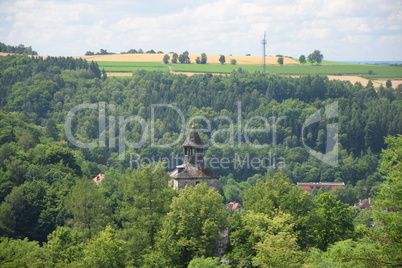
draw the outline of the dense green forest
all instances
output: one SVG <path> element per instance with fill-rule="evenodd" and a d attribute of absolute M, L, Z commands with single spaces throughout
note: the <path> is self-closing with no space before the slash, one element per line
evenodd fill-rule
<path fill-rule="evenodd" d="M 131 78 L 106 77 L 96 63 L 68 57 L 30 57 L 14 55 L 0 58 L 0 266 L 5 267 L 206 267 L 215 267 L 220 264 L 214 260 L 218 232 L 230 227 L 230 241 L 224 249 L 224 257 L 238 267 L 301 267 L 305 264 L 315 267 L 360 267 L 384 265 L 402 265 L 401 248 L 401 178 L 402 88 L 374 88 L 372 83 L 365 87 L 358 83 L 330 81 L 324 76 L 288 77 L 248 72 L 240 68 L 229 75 L 177 75 L 160 72 L 136 71 Z M 184 138 L 193 120 L 206 146 L 205 159 L 228 159 L 224 165 L 209 165 L 220 176 L 221 190 L 220 194 L 202 184 L 176 192 L 168 187 L 168 172 L 182 162 L 172 160 L 182 156 Z M 332 192 L 321 191 L 308 195 L 295 182 L 324 182 L 343 182 L 347 185 Z M 338 165 L 328 165 L 310 154 L 306 146 L 317 152 L 326 153 L 328 139 L 337 141 Z M 369 197 L 373 199 L 374 209 L 367 211 L 351 207 L 356 201 Z M 224 204 L 232 201 L 242 202 L 246 210 L 240 213 L 229 213 Z M 322 118 L 312 125 L 305 122 L 315 112 Z M 106 178 L 97 186 L 91 179 L 102 172 Z M 336 117 L 325 116 L 334 103 L 337 108 Z M 250 159 L 265 159 L 258 164 L 248 165 Z M 339 133 L 333 134 L 329 126 L 338 126 Z"/>
<path fill-rule="evenodd" d="M 17 46 L 6 45 L 6 44 L 0 42 L 0 52 L 7 53 L 12 53 L 30 55 L 38 55 L 38 53 L 36 51 L 32 50 L 32 46 L 26 47 L 22 44 L 21 44 Z"/>

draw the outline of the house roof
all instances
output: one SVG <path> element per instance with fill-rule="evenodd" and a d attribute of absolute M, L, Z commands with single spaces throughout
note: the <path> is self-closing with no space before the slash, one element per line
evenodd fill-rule
<path fill-rule="evenodd" d="M 297 182 L 297 185 L 304 186 L 343 186 L 345 185 L 344 182 Z"/>
<path fill-rule="evenodd" d="M 236 202 L 231 202 L 227 204 L 227 208 L 232 210 L 241 209 L 242 209 L 242 208 L 241 204 L 240 204 Z"/>
<path fill-rule="evenodd" d="M 98 185 L 104 178 L 104 174 L 99 174 L 94 178 L 92 180 Z"/>
<path fill-rule="evenodd" d="M 371 207 L 371 201 L 369 197 L 368 199 L 364 199 L 360 201 L 361 202 L 355 204 L 354 206 L 359 208 L 362 209 L 370 209 Z"/>
<path fill-rule="evenodd" d="M 183 145 L 183 146 L 188 147 L 200 148 L 204 148 L 204 146 L 200 137 L 194 126 L 195 125 L 193 125 Z"/>

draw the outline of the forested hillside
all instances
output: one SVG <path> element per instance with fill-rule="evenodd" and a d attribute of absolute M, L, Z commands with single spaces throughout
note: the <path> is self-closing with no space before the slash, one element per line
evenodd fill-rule
<path fill-rule="evenodd" d="M 30 55 L 38 55 L 38 53 L 36 51 L 32 50 L 32 46 L 26 47 L 22 44 L 21 44 L 17 46 L 6 45 L 6 44 L 0 42 L 0 52 L 7 53 L 12 53 Z"/>
<path fill-rule="evenodd" d="M 0 57 L 0 237 L 0 265 L 4 267 L 125 267 L 186 267 L 190 261 L 207 262 L 203 257 L 214 257 L 218 231 L 230 227 L 233 238 L 225 249 L 226 257 L 239 267 L 280 267 L 285 263 L 299 267 L 306 263 L 329 265 L 344 262 L 352 266 L 378 264 L 401 264 L 401 258 L 391 257 L 401 245 L 398 228 L 380 223 L 388 221 L 378 211 L 371 215 L 348 206 L 364 198 L 374 197 L 380 209 L 390 209 L 389 220 L 395 223 L 400 215 L 400 193 L 388 197 L 389 185 L 400 184 L 401 138 L 388 138 L 388 148 L 384 137 L 402 135 L 402 88 L 377 88 L 339 81 L 330 81 L 324 76 L 287 77 L 247 72 L 241 69 L 224 76 L 200 75 L 188 76 L 157 72 L 137 71 L 129 78 L 108 77 L 100 71 L 96 63 L 74 58 L 34 57 L 15 55 Z M 184 138 L 193 121 L 207 147 L 205 159 L 229 159 L 219 166 L 211 161 L 209 166 L 220 176 L 221 194 L 202 185 L 177 192 L 168 187 L 168 172 L 179 164 Z M 330 193 L 307 195 L 295 182 L 335 182 L 345 182 L 346 186 Z M 336 139 L 339 150 L 337 165 L 329 165 L 309 154 L 307 147 L 325 154 L 328 139 Z M 223 204 L 232 201 L 242 202 L 247 211 L 230 216 Z M 375 254 L 366 262 L 358 260 L 366 258 L 348 247 L 363 248 L 368 245 Z M 327 106 L 336 103 L 337 117 L 326 118 Z M 306 124 L 306 120 L 317 111 L 322 117 L 315 124 Z M 101 172 L 106 178 L 97 186 L 91 179 Z M 331 136 L 328 125 L 338 125 L 337 137 Z M 395 243 L 396 247 L 384 251 L 380 243 Z M 248 164 L 252 159 L 264 159 L 256 164 Z M 165 164 L 144 165 L 162 160 Z M 375 237 L 366 236 L 368 228 L 372 233 Z M 387 148 L 386 152 L 380 161 L 380 153 Z M 371 226 L 374 217 L 377 228 Z M 399 200 L 396 204 L 386 198 Z"/>

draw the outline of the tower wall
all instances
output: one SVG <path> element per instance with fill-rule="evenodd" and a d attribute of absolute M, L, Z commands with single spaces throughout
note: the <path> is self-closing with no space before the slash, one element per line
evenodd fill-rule
<path fill-rule="evenodd" d="M 219 179 L 217 178 L 191 178 L 187 179 L 174 179 L 170 180 L 169 184 L 173 189 L 178 190 L 185 188 L 186 185 L 194 187 L 195 186 L 200 183 L 206 183 L 208 187 L 213 188 L 217 191 L 219 191 Z"/>

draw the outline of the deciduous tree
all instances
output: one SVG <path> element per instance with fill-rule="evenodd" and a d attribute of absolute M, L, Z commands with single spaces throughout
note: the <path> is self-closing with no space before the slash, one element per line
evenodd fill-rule
<path fill-rule="evenodd" d="M 67 198 L 66 205 L 67 211 L 71 214 L 72 218 L 68 223 L 79 230 L 86 231 L 88 236 L 90 237 L 94 231 L 98 231 L 105 226 L 106 226 L 109 221 L 109 212 L 106 205 L 106 201 L 99 188 L 92 180 L 82 179 L 76 182 Z"/>
<path fill-rule="evenodd" d="M 163 63 L 165 64 L 169 63 L 170 56 L 167 54 L 165 54 L 163 58 Z"/>
<path fill-rule="evenodd" d="M 200 63 L 202 64 L 206 64 L 207 62 L 207 57 L 206 53 L 202 53 L 201 56 Z"/>
<path fill-rule="evenodd" d="M 271 220 L 266 214 L 250 212 L 244 216 L 245 225 L 256 238 L 259 242 L 255 245 L 256 251 L 256 255 L 253 259 L 253 264 L 262 267 L 303 267 L 303 254 L 296 241 L 297 240 L 296 235 L 293 230 L 293 216 L 277 211 L 276 215 Z"/>
<path fill-rule="evenodd" d="M 224 263 L 220 263 L 220 261 L 218 258 L 214 258 L 210 257 L 211 258 L 200 257 L 196 257 L 198 258 L 194 258 L 189 264 L 188 268 L 227 268 L 231 267 L 229 265 Z"/>
<path fill-rule="evenodd" d="M 391 80 L 387 80 L 386 82 L 386 86 L 387 88 L 391 88 L 392 86 L 392 81 Z"/>
<path fill-rule="evenodd" d="M 187 51 L 183 52 L 183 53 L 179 55 L 178 59 L 180 63 L 184 64 L 188 64 L 191 63 L 189 56 L 189 55 L 188 51 Z"/>
<path fill-rule="evenodd" d="M 315 63 L 317 63 L 318 66 L 321 62 L 324 56 L 323 55 L 319 50 L 315 50 L 314 52 L 308 55 L 308 61 L 311 62 L 312 66 Z"/>
<path fill-rule="evenodd" d="M 0 266 L 5 268 L 18 267 L 44 267 L 44 261 L 41 257 L 41 250 L 37 241 L 30 241 L 26 238 L 22 240 L 18 239 L 11 239 L 2 237 L 0 240 Z"/>
<path fill-rule="evenodd" d="M 128 255 L 135 256 L 143 255 L 154 248 L 157 232 L 161 227 L 165 216 L 168 212 L 171 201 L 176 192 L 168 186 L 169 177 L 161 165 L 161 163 L 154 164 L 138 169 L 127 170 L 121 179 L 119 186 L 119 191 L 123 194 L 120 206 L 120 213 L 119 218 L 121 218 L 124 229 L 123 235 L 127 238 L 126 251 Z"/>
<path fill-rule="evenodd" d="M 219 62 L 223 65 L 226 61 L 224 54 L 223 56 L 222 54 L 219 58 Z"/>
<path fill-rule="evenodd" d="M 52 233 L 48 235 L 48 242 L 44 246 L 45 251 L 46 261 L 52 265 L 55 265 L 56 267 L 67 266 L 73 262 L 82 258 L 82 248 L 83 250 L 82 238 L 80 232 L 73 232 L 70 228 L 66 227 L 57 227 Z"/>
<path fill-rule="evenodd" d="M 177 53 L 173 53 L 172 57 L 172 61 L 170 61 L 174 64 L 176 64 L 178 60 L 178 54 Z"/>
<path fill-rule="evenodd" d="M 73 266 L 80 267 L 85 267 L 114 268 L 125 267 L 125 263 L 124 252 L 122 246 L 124 241 L 118 238 L 115 230 L 111 226 L 107 226 L 106 228 L 90 240 L 84 245 L 83 252 L 83 257 L 79 260 L 73 263 Z"/>
<path fill-rule="evenodd" d="M 378 194 L 373 200 L 375 211 L 374 216 L 374 220 L 378 224 L 373 228 L 372 236 L 383 246 L 381 249 L 381 255 L 378 256 L 379 262 L 386 265 L 401 266 L 402 264 L 402 256 L 398 253 L 402 252 L 402 171 L 402 134 L 394 137 L 390 136 L 385 139 L 388 147 L 381 155 L 380 171 L 384 176 L 385 181 L 382 184 Z"/>
<path fill-rule="evenodd" d="M 348 240 L 340 241 L 329 247 L 327 253 L 314 252 L 310 256 L 310 261 L 313 265 L 316 263 L 326 263 L 334 267 L 337 265 L 341 267 L 369 267 L 390 266 L 397 267 L 402 266 L 402 257 L 400 253 L 402 250 L 402 244 L 401 240 L 402 234 L 401 228 L 402 214 L 402 135 L 394 137 L 390 136 L 385 139 L 389 147 L 382 152 L 380 170 L 384 176 L 385 181 L 381 184 L 379 193 L 372 200 L 373 207 L 370 213 L 373 218 L 372 224 L 366 225 L 365 236 L 357 241 Z M 339 222 L 344 219 L 339 215 L 337 221 Z M 333 234 L 340 230 L 339 228 L 332 231 Z"/>
<path fill-rule="evenodd" d="M 257 230 L 258 222 L 266 222 L 261 226 L 265 226 L 265 231 L 272 227 L 271 224 L 277 220 L 290 225 L 285 224 L 280 228 L 288 230 L 292 230 L 291 234 L 286 234 L 282 240 L 297 241 L 296 247 L 291 242 L 287 245 L 283 244 L 283 251 L 288 245 L 291 250 L 302 249 L 316 244 L 316 240 L 312 239 L 313 232 L 311 225 L 314 221 L 315 217 L 311 213 L 313 206 L 311 199 L 305 191 L 288 180 L 283 173 L 279 173 L 274 177 L 268 177 L 265 182 L 258 180 L 256 185 L 245 190 L 243 199 L 246 210 L 250 212 L 249 216 L 233 216 L 231 227 L 231 236 L 229 256 L 237 262 L 252 264 L 253 259 L 260 252 L 260 259 L 262 263 L 265 260 L 264 253 L 270 246 L 275 237 L 267 236 L 267 240 L 264 244 L 265 237 L 262 230 L 258 234 L 253 230 Z M 285 215 L 286 220 L 281 219 L 280 215 Z M 270 235 L 278 234 L 270 232 Z M 256 248 L 258 244 L 260 251 Z M 257 223 L 257 226 L 252 225 Z"/>
<path fill-rule="evenodd" d="M 305 55 L 301 55 L 299 58 L 299 62 L 302 64 L 306 63 L 306 59 Z"/>
<path fill-rule="evenodd" d="M 315 234 L 319 242 L 318 247 L 324 251 L 330 244 L 333 244 L 338 241 L 347 239 L 352 237 L 353 232 L 354 228 L 353 223 L 353 213 L 351 209 L 345 204 L 340 201 L 337 201 L 334 195 L 330 192 L 326 192 L 318 195 L 315 199 L 316 207 L 315 211 L 318 217 L 316 223 L 315 229 Z"/>
<path fill-rule="evenodd" d="M 179 191 L 179 196 L 174 198 L 170 207 L 171 211 L 167 215 L 161 232 L 157 247 L 162 256 L 166 256 L 165 264 L 176 265 L 183 267 L 187 267 L 188 263 L 195 257 L 199 256 L 212 257 L 217 247 L 217 240 L 219 237 L 219 232 L 225 229 L 227 225 L 227 211 L 222 203 L 223 197 L 215 190 L 208 187 L 205 183 L 201 183 L 193 187 L 187 187 Z"/>

